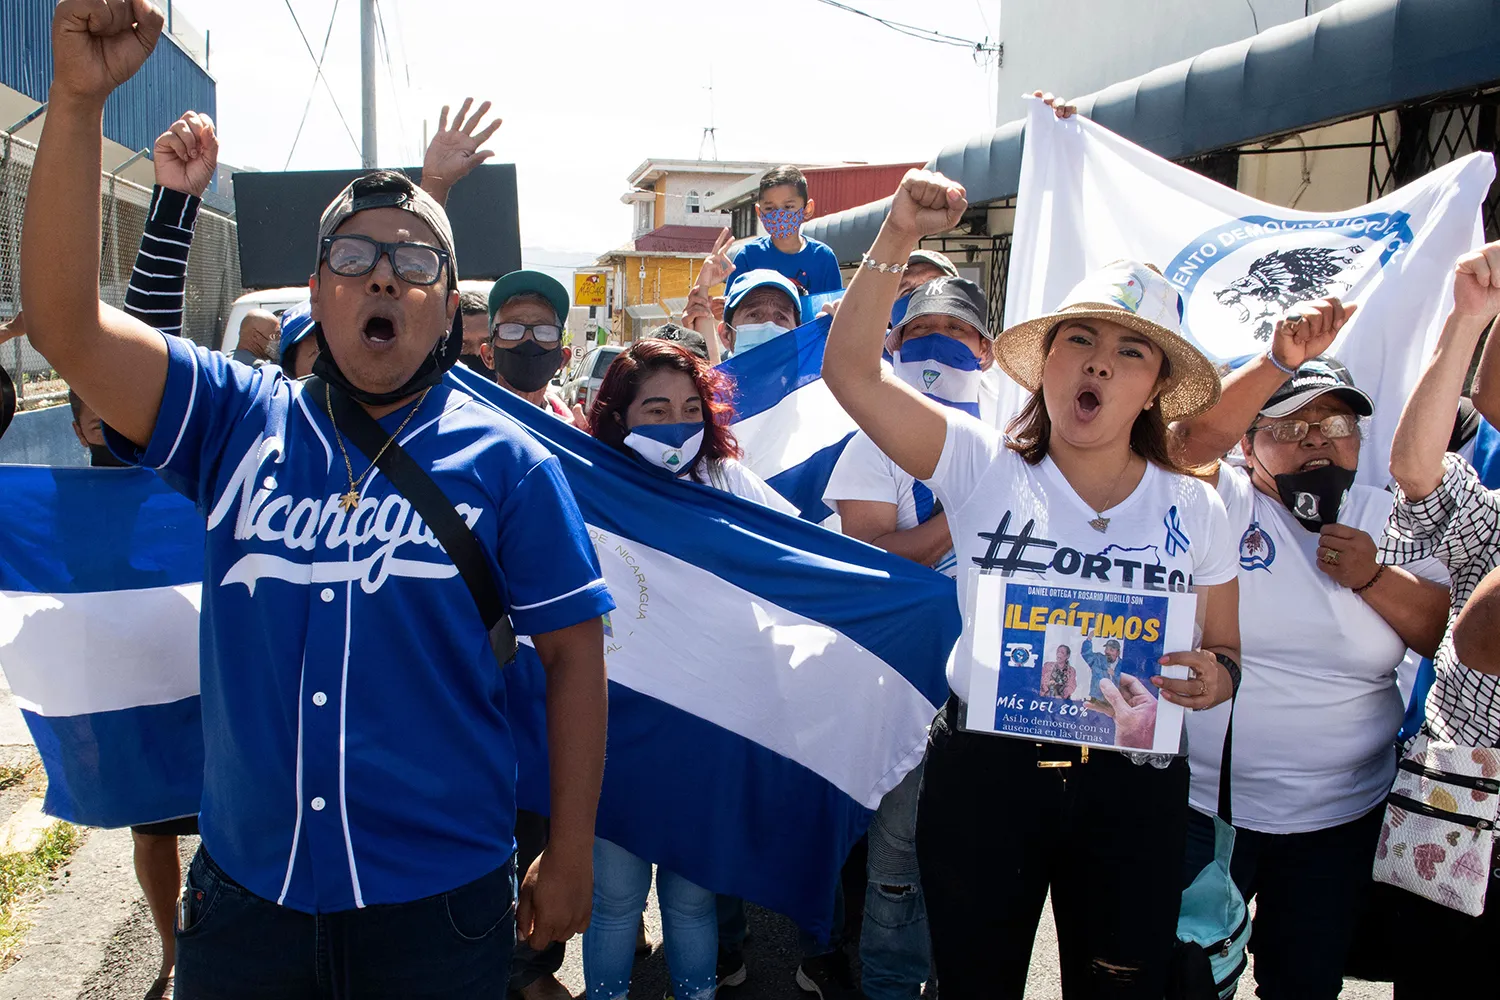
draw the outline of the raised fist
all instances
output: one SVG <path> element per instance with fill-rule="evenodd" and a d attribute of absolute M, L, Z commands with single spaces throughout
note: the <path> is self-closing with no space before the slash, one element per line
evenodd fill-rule
<path fill-rule="evenodd" d="M 101 103 L 110 93 L 130 79 L 148 58 L 158 42 L 164 23 L 163 13 L 148 0 L 61 0 L 54 11 L 52 31 L 54 73 L 52 86 L 71 96 Z"/>
<path fill-rule="evenodd" d="M 967 207 L 964 187 L 939 173 L 913 168 L 907 172 L 894 196 L 887 224 L 909 238 L 918 239 L 949 231 L 957 225 Z"/>
<path fill-rule="evenodd" d="M 1500 313 L 1500 242 L 1494 242 L 1459 258 L 1456 266 L 1454 282 L 1454 312 L 1463 315 L 1474 315 L 1488 320 Z"/>
<path fill-rule="evenodd" d="M 214 177 L 217 165 L 218 142 L 214 123 L 208 115 L 188 111 L 156 140 L 153 150 L 156 183 L 162 187 L 201 197 Z"/>
<path fill-rule="evenodd" d="M 1329 349 L 1344 326 L 1357 311 L 1357 303 L 1344 304 L 1337 298 L 1331 297 L 1299 304 L 1290 309 L 1277 323 L 1273 334 L 1272 349 L 1273 356 L 1284 368 L 1295 369 L 1305 362 L 1321 355 Z"/>

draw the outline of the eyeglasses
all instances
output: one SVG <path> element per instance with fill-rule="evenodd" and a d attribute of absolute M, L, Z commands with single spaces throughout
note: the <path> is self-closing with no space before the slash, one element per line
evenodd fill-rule
<path fill-rule="evenodd" d="M 531 331 L 534 340 L 540 344 L 556 344 L 561 336 L 561 328 L 555 324 L 528 324 L 507 322 L 495 324 L 491 334 L 492 338 L 508 342 L 518 342 L 524 339 L 526 332 Z"/>
<path fill-rule="evenodd" d="M 358 277 L 372 272 L 377 266 L 382 255 L 388 256 L 395 274 L 408 284 L 430 286 L 441 278 L 449 257 L 446 251 L 423 244 L 404 242 L 392 243 L 380 242 L 361 235 L 340 235 L 323 238 L 321 260 L 326 261 L 333 273 L 345 277 Z"/>
<path fill-rule="evenodd" d="M 1310 422 L 1298 419 L 1276 421 L 1252 426 L 1250 430 L 1268 430 L 1275 441 L 1282 443 L 1297 443 L 1305 439 L 1312 427 L 1317 427 L 1325 438 L 1332 440 L 1342 439 L 1355 435 L 1358 429 L 1358 421 L 1356 417 L 1346 414 L 1335 414 L 1316 422 Z"/>

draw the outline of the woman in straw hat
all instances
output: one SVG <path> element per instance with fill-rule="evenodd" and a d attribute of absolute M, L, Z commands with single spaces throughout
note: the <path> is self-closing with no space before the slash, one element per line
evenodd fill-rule
<path fill-rule="evenodd" d="M 1200 646 L 1161 657 L 1182 679 L 1126 673 L 1100 683 L 1102 723 L 1113 725 L 1118 752 L 966 732 L 968 628 L 949 669 L 952 695 L 933 727 L 919 809 L 917 843 L 937 975 L 947 998 L 1022 997 L 1034 934 L 1049 887 L 1058 931 L 1062 984 L 1066 997 L 1161 997 L 1165 990 L 1179 907 L 1190 781 L 1186 758 L 1150 753 L 1158 696 L 1189 710 L 1208 709 L 1230 698 L 1238 678 L 1237 561 L 1223 503 L 1210 487 L 1174 464 L 1167 447 L 1167 423 L 1211 408 L 1221 392 L 1216 369 L 1180 335 L 1180 301 L 1172 286 L 1145 265 L 1121 261 L 1087 277 L 1053 314 L 1008 329 L 994 341 L 999 366 L 1033 395 L 1006 435 L 967 414 L 935 404 L 882 370 L 879 351 L 904 262 L 922 237 L 952 229 L 967 208 L 963 188 L 939 174 L 911 170 L 894 196 L 889 216 L 842 302 L 828 339 L 823 376 L 838 401 L 888 457 L 931 488 L 947 513 L 958 564 L 959 601 L 967 607 L 974 571 L 1066 586 L 1203 592 Z M 1002 612 L 976 607 L 975 616 Z"/>

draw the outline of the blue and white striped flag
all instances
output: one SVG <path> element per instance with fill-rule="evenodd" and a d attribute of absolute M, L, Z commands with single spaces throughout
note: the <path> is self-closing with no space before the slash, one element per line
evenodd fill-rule
<path fill-rule="evenodd" d="M 611 706 L 608 753 L 598 833 L 704 886 L 787 914 L 816 934 L 827 935 L 837 872 L 884 794 L 923 758 L 928 724 L 947 696 L 944 663 L 961 626 L 952 581 L 898 557 L 705 486 L 665 478 L 466 370 L 454 369 L 463 387 L 525 426 L 562 462 L 618 606 L 605 623 Z M 197 604 L 204 524 L 192 505 L 145 472 L 0 467 L 0 488 L 11 501 L 0 537 L 0 660 L 42 750 L 52 784 L 50 811 L 96 825 L 138 823 L 196 811 L 203 749 L 197 699 Z M 546 810 L 545 677 L 533 651 L 525 647 L 506 673 L 507 697 L 522 765 L 517 798 L 523 808 Z"/>
<path fill-rule="evenodd" d="M 827 482 L 845 446 L 857 428 L 821 379 L 821 368 L 831 317 L 825 315 L 755 348 L 733 356 L 719 367 L 734 380 L 736 391 L 733 431 L 744 452 L 743 463 L 798 509 L 803 518 L 821 525 L 833 512 L 821 501 Z"/>
<path fill-rule="evenodd" d="M 0 493 L 6 497 L 5 519 L 0 525 L 0 663 L 38 747 L 49 778 L 45 812 L 80 824 L 121 827 L 197 814 L 201 795 L 203 750 L 198 692 L 199 610 L 205 529 L 203 518 L 186 499 L 144 470 L 0 466 Z"/>

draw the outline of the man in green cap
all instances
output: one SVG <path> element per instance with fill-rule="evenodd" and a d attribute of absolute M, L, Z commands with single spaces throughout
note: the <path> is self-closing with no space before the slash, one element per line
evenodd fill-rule
<path fill-rule="evenodd" d="M 571 361 L 572 350 L 562 344 L 563 328 L 569 305 L 568 293 L 560 282 L 543 272 L 523 269 L 502 276 L 492 287 L 488 299 L 489 337 L 479 350 L 484 363 L 495 371 L 499 385 L 566 420 L 573 421 L 582 413 L 570 414 L 558 395 L 548 392 L 549 381 Z"/>

